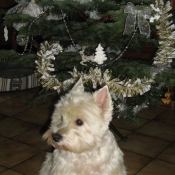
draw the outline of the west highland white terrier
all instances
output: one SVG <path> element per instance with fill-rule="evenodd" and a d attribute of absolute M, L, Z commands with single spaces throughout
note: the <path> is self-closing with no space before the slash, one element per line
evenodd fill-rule
<path fill-rule="evenodd" d="M 53 113 L 50 128 L 44 133 L 43 138 L 47 140 L 49 144 L 55 147 L 53 153 L 47 153 L 44 161 L 39 172 L 39 175 L 126 175 L 126 170 L 123 159 L 123 154 L 121 150 L 118 146 L 116 141 L 113 135 L 109 129 L 109 124 L 112 118 L 112 113 L 113 107 L 111 98 L 107 85 L 92 94 L 84 92 L 84 88 L 81 79 L 75 84 L 72 90 L 55 105 L 55 109 Z"/>

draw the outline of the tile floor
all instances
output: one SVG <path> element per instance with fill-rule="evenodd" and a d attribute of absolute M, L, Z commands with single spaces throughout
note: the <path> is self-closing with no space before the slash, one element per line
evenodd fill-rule
<path fill-rule="evenodd" d="M 45 152 L 52 150 L 41 138 L 42 128 L 47 122 L 52 112 L 54 102 L 51 100 L 45 103 L 39 103 L 33 108 L 28 106 L 28 102 L 37 94 L 39 88 L 36 88 L 27 90 L 11 92 L 1 92 L 0 95 L 0 175 L 37 175 L 40 165 L 44 158 Z M 158 107 L 149 107 L 141 111 L 138 115 L 140 121 L 138 124 L 134 124 L 114 120 L 113 123 L 123 135 L 127 137 L 127 142 L 122 141 L 116 134 L 117 142 L 125 154 L 124 158 L 128 171 L 128 175 L 175 175 L 175 111 L 169 109 Z"/>

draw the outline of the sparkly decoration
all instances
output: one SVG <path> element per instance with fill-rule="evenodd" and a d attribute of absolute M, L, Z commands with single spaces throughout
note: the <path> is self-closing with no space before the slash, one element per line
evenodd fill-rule
<path fill-rule="evenodd" d="M 135 30 L 136 20 L 136 16 L 138 19 L 138 26 L 141 34 L 146 36 L 147 37 L 151 36 L 150 35 L 150 27 L 149 22 L 145 19 L 149 19 L 151 16 L 151 9 L 148 7 L 147 7 L 142 10 L 136 10 L 136 9 L 133 3 L 129 2 L 128 2 L 124 10 L 125 13 L 128 13 L 128 15 L 126 19 L 125 28 L 123 34 L 127 34 L 133 32 Z"/>
<path fill-rule="evenodd" d="M 18 45 L 23 46 L 25 46 L 27 41 L 27 39 L 25 35 L 17 35 L 16 40 Z"/>
<path fill-rule="evenodd" d="M 107 58 L 103 50 L 104 50 L 102 46 L 100 45 L 102 44 L 98 44 L 98 48 L 97 46 L 96 51 L 94 61 L 95 62 L 99 64 L 103 64 L 104 61 L 108 59 Z"/>
<path fill-rule="evenodd" d="M 172 15 L 170 12 L 172 9 L 170 1 L 167 1 L 165 4 L 163 0 L 156 0 L 156 4 L 155 5 L 151 4 L 152 9 L 156 12 L 155 13 L 154 17 L 152 17 L 151 21 L 152 21 L 156 20 L 158 24 L 157 23 L 156 27 L 158 31 L 159 39 L 159 47 L 155 57 L 154 56 L 154 60 L 153 65 L 155 65 L 161 69 L 162 70 L 163 70 L 162 67 L 170 67 L 173 58 L 175 58 L 175 50 L 174 46 L 175 38 L 175 26 L 172 21 Z"/>
<path fill-rule="evenodd" d="M 84 12 L 88 15 L 89 15 L 90 18 L 95 20 L 99 20 L 101 18 L 98 16 L 98 12 L 94 10 L 92 11 L 88 11 Z"/>
<path fill-rule="evenodd" d="M 49 14 L 46 19 L 49 20 L 61 20 L 63 18 L 61 18 L 57 15 L 53 14 Z"/>
<path fill-rule="evenodd" d="M 139 105 L 134 106 L 132 112 L 133 110 L 134 115 L 135 115 L 140 111 L 143 109 L 148 107 L 148 104 L 144 104 L 146 103 L 143 104 L 139 106 Z"/>
<path fill-rule="evenodd" d="M 21 13 L 24 8 L 27 7 L 28 3 L 29 5 L 30 0 L 15 0 L 18 4 L 15 6 L 11 8 L 7 11 L 6 15 L 14 13 Z"/>
<path fill-rule="evenodd" d="M 33 17 L 37 17 L 44 13 L 44 11 L 42 7 L 38 6 L 35 2 L 35 0 L 31 0 L 31 2 L 23 0 L 16 0 L 17 3 L 20 3 L 18 4 L 14 7 L 9 10 L 6 14 L 6 15 L 14 13 L 18 13 L 27 14 Z M 25 26 L 27 24 L 25 23 L 14 23 L 13 26 L 17 31 L 19 31 L 21 27 Z"/>
<path fill-rule="evenodd" d="M 93 84 L 93 88 L 96 89 L 98 84 L 99 86 L 108 85 L 110 92 L 122 97 L 132 97 L 137 95 L 141 95 L 150 90 L 151 85 L 152 81 L 146 78 L 142 79 L 137 78 L 121 80 L 117 78 L 112 78 L 112 73 L 108 69 L 103 72 L 100 68 L 96 67 L 95 69 L 91 68 L 90 68 L 88 73 L 80 72 L 75 68 L 74 68 L 73 72 L 70 72 L 72 76 L 72 78 L 68 79 L 67 80 L 63 82 L 59 82 L 55 75 L 51 75 L 51 73 L 55 71 L 54 66 L 54 64 L 52 64 L 52 60 L 56 60 L 54 55 L 58 55 L 62 51 L 62 47 L 58 43 L 50 44 L 46 41 L 45 42 L 41 44 L 40 51 L 37 52 L 38 60 L 36 60 L 37 68 L 37 72 L 39 76 L 40 74 L 39 82 L 40 80 L 41 85 L 47 89 L 52 89 L 57 90 L 59 93 L 61 89 L 65 89 L 72 84 L 79 78 L 81 77 L 84 83 L 86 83 L 90 82 Z"/>
<path fill-rule="evenodd" d="M 17 30 L 15 31 L 19 31 L 21 28 L 22 27 L 26 26 L 26 23 L 13 23 L 13 27 Z"/>
<path fill-rule="evenodd" d="M 45 42 L 41 44 L 40 49 L 41 50 L 37 52 L 38 60 L 35 61 L 35 62 L 37 65 L 37 74 L 42 76 L 39 79 L 39 81 L 43 87 L 48 88 L 46 89 L 51 89 L 58 90 L 61 88 L 62 84 L 62 83 L 59 82 L 58 79 L 54 78 L 56 77 L 55 75 L 51 75 L 51 73 L 55 71 L 54 66 L 51 62 L 53 60 L 55 60 L 55 56 L 53 55 L 58 55 L 61 51 L 62 53 L 62 48 L 59 43 L 57 43 L 49 44 L 46 40 Z"/>
<path fill-rule="evenodd" d="M 64 14 L 62 8 L 61 11 L 61 16 L 63 21 L 66 28 L 67 34 L 68 32 L 69 37 L 71 40 L 73 46 L 76 50 L 78 53 L 78 49 L 77 46 L 74 41 L 73 38 L 72 38 L 70 33 L 65 19 L 66 15 Z"/>
<path fill-rule="evenodd" d="M 6 26 L 4 28 L 4 36 L 6 42 L 8 39 L 8 30 Z"/>
<path fill-rule="evenodd" d="M 84 52 L 86 47 L 84 46 L 81 51 L 79 51 L 80 56 L 82 57 L 82 62 L 81 60 L 80 64 L 85 65 L 86 65 L 85 62 L 91 62 L 89 61 L 94 62 L 95 62 L 100 65 L 102 65 L 107 58 L 103 50 L 103 46 L 102 48 L 101 44 L 98 44 L 98 47 L 96 48 L 95 57 L 93 53 L 93 55 L 88 55 L 90 56 L 85 55 Z M 110 51 L 109 49 L 108 47 L 108 51 Z"/>
<path fill-rule="evenodd" d="M 32 23 L 13 23 L 13 27 L 18 31 L 23 27 L 27 25 L 29 26 L 27 36 L 20 36 L 22 35 L 17 36 L 17 41 L 18 45 L 23 46 L 24 46 L 24 50 L 21 54 L 20 52 L 19 55 L 23 56 L 28 47 L 29 41 L 30 38 L 31 40 L 31 45 L 29 50 L 29 54 L 31 52 L 33 39 L 33 34 L 31 37 L 30 34 L 31 28 L 36 19 L 37 19 L 41 16 L 47 11 L 49 7 L 42 8 L 36 4 L 35 5 L 35 0 L 16 0 L 17 3 L 20 3 L 14 7 L 7 12 L 6 15 L 13 13 L 18 13 L 27 14 L 33 17 L 36 17 L 30 22 Z"/>
<path fill-rule="evenodd" d="M 96 89 L 98 85 L 102 86 L 107 84 L 111 93 L 115 93 L 117 96 L 126 97 L 133 97 L 137 95 L 141 95 L 150 90 L 152 80 L 146 79 L 147 78 L 142 79 L 136 78 L 130 79 L 126 79 L 122 81 L 121 80 L 117 78 L 113 78 L 112 73 L 108 69 L 103 72 L 102 72 L 100 68 L 96 67 L 95 69 L 91 68 L 89 69 L 89 73 L 87 74 L 83 72 L 78 72 L 75 67 L 74 70 L 71 74 L 74 79 L 76 79 L 79 77 L 81 77 L 83 81 L 84 82 L 86 83 L 91 82 L 93 86 L 94 89 Z"/>
<path fill-rule="evenodd" d="M 94 56 L 94 55 L 89 56 L 91 57 L 87 56 L 89 57 L 86 56 L 85 58 L 84 52 L 83 50 L 79 52 L 79 49 L 75 43 L 72 37 L 68 28 L 68 26 L 65 19 L 66 15 L 64 14 L 62 9 L 61 8 L 61 13 L 62 19 L 64 23 L 66 30 L 72 43 L 72 45 L 75 49 L 76 51 L 80 53 L 80 55 L 82 58 L 82 60 L 80 64 L 85 65 L 87 65 L 83 63 L 88 61 L 86 60 L 88 60 L 90 61 L 88 62 L 93 64 Z M 106 65 L 118 60 L 119 59 L 121 58 L 128 48 L 134 37 L 137 31 L 137 27 L 132 34 L 126 46 L 123 50 L 124 51 L 121 51 L 119 52 L 117 57 L 113 59 L 112 59 L 107 63 L 105 65 L 105 63 L 101 66 L 106 66 Z"/>
<path fill-rule="evenodd" d="M 79 2 L 81 4 L 87 3 L 93 1 L 91 0 L 73 0 Z M 55 1 L 59 1 L 57 2 L 61 1 L 65 1 L 63 0 L 52 0 Z M 104 0 L 101 1 L 103 2 Z"/>
<path fill-rule="evenodd" d="M 139 111 L 147 107 L 148 107 L 148 102 L 146 105 L 146 103 L 139 105 L 132 106 L 128 106 L 127 101 L 126 103 L 126 98 L 124 98 L 120 96 L 116 96 L 116 94 L 112 93 L 111 95 L 114 101 L 115 108 L 117 109 L 117 114 L 116 112 L 117 118 L 124 118 L 131 117 L 129 116 L 127 111 L 131 111 L 128 113 L 132 114 L 131 113 L 135 116 Z"/>
<path fill-rule="evenodd" d="M 163 98 L 161 99 L 164 104 L 170 104 L 171 100 L 171 92 L 170 94 L 169 89 L 168 87 L 168 92 L 165 93 L 165 98 Z"/>
<path fill-rule="evenodd" d="M 84 52 L 86 47 L 85 46 L 81 48 L 83 49 L 80 51 L 79 51 L 81 58 L 82 56 L 82 62 L 81 60 L 80 64 L 85 65 L 86 65 L 85 62 L 90 61 L 92 61 L 93 62 L 95 57 L 93 56 L 95 55 L 92 55 L 88 56 L 84 54 Z"/>
<path fill-rule="evenodd" d="M 43 8 L 39 6 L 35 3 L 35 0 L 31 0 L 31 1 L 27 6 L 27 7 L 23 9 L 21 13 L 26 14 L 27 14 L 33 17 L 37 17 L 41 14 L 43 13 Z"/>
<path fill-rule="evenodd" d="M 77 52 L 77 51 L 73 45 L 68 46 L 65 50 L 64 48 L 64 52 Z M 76 45 L 76 49 L 77 47 L 79 51 L 80 49 L 82 48 L 78 45 Z M 82 52 L 82 54 L 83 54 L 83 53 Z"/>

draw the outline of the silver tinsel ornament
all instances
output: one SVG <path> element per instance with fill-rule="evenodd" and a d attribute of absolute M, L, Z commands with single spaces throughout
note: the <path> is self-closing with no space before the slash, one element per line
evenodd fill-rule
<path fill-rule="evenodd" d="M 17 35 L 16 40 L 18 45 L 21 46 L 25 46 L 27 42 L 27 37 L 24 35 Z"/>

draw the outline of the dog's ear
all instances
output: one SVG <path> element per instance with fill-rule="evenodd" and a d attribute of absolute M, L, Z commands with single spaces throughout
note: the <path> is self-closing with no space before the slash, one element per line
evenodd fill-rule
<path fill-rule="evenodd" d="M 98 103 L 99 107 L 101 107 L 103 112 L 103 115 L 107 117 L 107 115 L 110 119 L 112 115 L 112 113 L 113 107 L 110 93 L 108 88 L 107 85 L 105 86 L 94 93 L 93 96 L 94 100 Z"/>
<path fill-rule="evenodd" d="M 76 84 L 74 86 L 71 91 L 74 92 L 80 92 L 78 93 L 82 92 L 80 93 L 84 92 L 84 88 L 81 77 Z"/>

